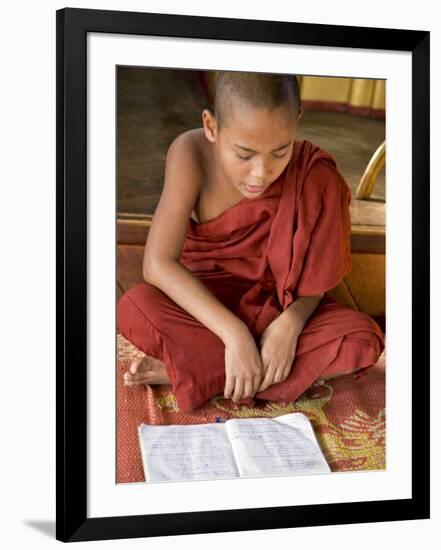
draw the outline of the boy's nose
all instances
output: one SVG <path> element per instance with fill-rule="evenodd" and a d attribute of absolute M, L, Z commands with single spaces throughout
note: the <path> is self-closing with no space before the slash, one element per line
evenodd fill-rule
<path fill-rule="evenodd" d="M 270 172 L 268 169 L 264 168 L 253 169 L 250 175 L 250 180 L 254 182 L 255 184 L 256 185 L 263 184 L 270 179 Z"/>
<path fill-rule="evenodd" d="M 255 185 L 262 185 L 266 182 L 270 180 L 270 168 L 265 163 L 257 161 L 255 165 L 253 165 L 252 170 L 250 176 L 251 180 L 255 182 Z"/>

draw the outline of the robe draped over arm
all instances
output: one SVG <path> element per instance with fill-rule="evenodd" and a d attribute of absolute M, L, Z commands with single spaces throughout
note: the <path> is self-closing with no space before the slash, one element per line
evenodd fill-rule
<path fill-rule="evenodd" d="M 299 203 L 293 240 L 293 255 L 294 261 L 284 286 L 293 293 L 293 297 L 317 295 L 332 289 L 337 286 L 352 269 L 350 240 L 351 236 L 351 227 L 349 206 L 351 199 L 351 191 L 335 166 L 320 159 L 311 169 L 303 187 L 302 197 Z"/>

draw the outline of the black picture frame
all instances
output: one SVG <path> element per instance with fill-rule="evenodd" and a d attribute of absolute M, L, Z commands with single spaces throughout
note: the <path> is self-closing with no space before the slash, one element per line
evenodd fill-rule
<path fill-rule="evenodd" d="M 429 499 L 429 408 L 429 78 L 430 32 L 424 31 L 343 26 L 226 18 L 65 8 L 56 12 L 56 230 L 56 538 L 64 542 L 249 530 L 289 528 L 293 527 L 421 519 L 430 518 Z M 412 405 L 412 435 L 412 498 L 405 499 L 228 510 L 95 518 L 87 518 L 87 215 L 86 39 L 89 32 L 241 41 L 410 52 L 412 59 Z"/>

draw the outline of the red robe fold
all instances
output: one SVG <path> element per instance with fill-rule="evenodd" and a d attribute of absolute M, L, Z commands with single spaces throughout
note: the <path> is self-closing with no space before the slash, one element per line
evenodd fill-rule
<path fill-rule="evenodd" d="M 228 307 L 245 322 L 257 341 L 268 325 L 299 296 L 318 295 L 335 287 L 351 269 L 350 237 L 351 229 L 349 207 L 351 192 L 330 154 L 308 141 L 295 141 L 291 159 L 283 172 L 263 194 L 255 198 L 245 198 L 215 218 L 200 224 L 190 220 L 180 261 L 191 271 Z M 127 291 L 118 304 L 118 327 L 125 336 L 146 353 L 164 360 L 178 405 L 184 410 L 191 410 L 210 398 L 223 393 L 225 381 L 224 346 L 218 337 L 164 294 L 145 282 Z M 257 393 L 256 398 L 278 400 L 295 400 L 320 376 L 347 373 L 374 364 L 384 348 L 384 336 L 379 326 L 367 315 L 351 309 L 326 294 L 306 324 L 298 340 L 295 359 L 289 376 L 283 381 Z"/>
<path fill-rule="evenodd" d="M 236 205 L 214 219 L 200 225 L 191 220 L 180 262 L 202 279 L 220 277 L 228 273 L 240 279 L 254 281 L 254 286 L 242 298 L 238 312 L 254 334 L 260 336 L 271 321 L 295 300 L 296 296 L 316 295 L 336 287 L 351 269 L 350 237 L 351 229 L 349 207 L 352 193 L 337 169 L 335 161 L 331 155 L 308 141 L 296 142 L 291 160 L 279 178 L 259 197 L 252 199 L 245 198 Z"/>

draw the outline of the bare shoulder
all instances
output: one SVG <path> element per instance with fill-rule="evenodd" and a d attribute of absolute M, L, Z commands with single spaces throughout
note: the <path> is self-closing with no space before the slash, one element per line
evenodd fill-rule
<path fill-rule="evenodd" d="M 202 172 L 206 172 L 206 170 L 208 159 L 208 153 L 207 140 L 203 128 L 194 128 L 186 131 L 180 134 L 175 140 L 175 141 L 179 140 L 184 143 L 192 151 L 192 159 L 197 165 Z"/>
<path fill-rule="evenodd" d="M 191 180 L 186 181 L 187 185 L 194 185 L 202 182 L 205 169 L 205 155 L 202 141 L 199 129 L 188 130 L 178 135 L 171 143 L 167 151 L 165 168 L 167 174 L 167 170 L 174 169 L 176 164 L 180 171 L 188 176 L 193 176 Z"/>

